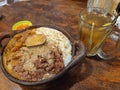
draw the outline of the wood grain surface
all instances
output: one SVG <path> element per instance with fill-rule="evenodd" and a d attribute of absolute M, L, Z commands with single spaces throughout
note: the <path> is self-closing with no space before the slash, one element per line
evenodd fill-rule
<path fill-rule="evenodd" d="M 86 8 L 87 2 L 87 0 L 30 0 L 32 1 L 23 2 L 19 2 L 11 4 L 7 6 L 0 7 L 0 14 L 4 15 L 4 17 L 0 22 L 0 32 L 4 32 L 10 30 L 11 30 L 13 24 L 21 20 L 29 20 L 34 24 L 32 25 L 47 24 L 51 24 L 56 25 L 64 29 L 69 33 L 71 34 L 74 39 L 78 39 L 78 33 L 77 35 L 78 30 L 78 26 L 79 14 L 81 10 Z M 107 61 L 99 59 L 98 57 L 92 57 L 90 58 L 86 57 L 84 61 L 83 59 L 83 62 L 79 64 L 65 75 L 63 80 L 57 82 L 60 82 L 60 84 L 48 90 L 120 90 L 120 50 L 118 50 L 118 51 L 116 54 L 116 58 L 115 58 L 111 60 L 107 60 Z M 7 79 L 1 70 L 0 71 L 0 90 L 22 90 L 18 85 L 14 83 Z M 108 45 L 104 48 L 109 51 L 109 47 L 107 47 L 113 43 L 111 41 L 111 44 L 105 44 Z"/>

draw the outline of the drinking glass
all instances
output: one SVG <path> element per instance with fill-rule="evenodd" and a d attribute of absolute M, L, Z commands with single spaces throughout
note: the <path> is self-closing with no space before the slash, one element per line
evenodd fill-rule
<path fill-rule="evenodd" d="M 111 10 L 113 2 L 113 0 L 88 0 L 87 5 L 87 9 L 90 10 L 91 8 L 96 7 L 104 9 L 106 14 Z M 115 0 L 115 1 L 116 1 L 117 0 Z"/>
<path fill-rule="evenodd" d="M 113 29 L 112 21 L 110 16 L 105 15 L 104 10 L 105 9 L 97 8 L 90 8 L 90 11 L 86 10 L 81 11 L 79 20 L 79 39 L 82 40 L 87 48 L 87 56 L 93 56 L 97 55 L 103 59 L 108 59 L 112 58 L 112 55 L 113 53 L 109 55 L 104 53 L 102 50 L 102 47 L 106 39 L 109 37 L 116 43 L 115 49 L 113 50 L 111 50 L 111 52 L 116 50 L 120 49 L 120 34 L 119 32 L 115 32 Z"/>
<path fill-rule="evenodd" d="M 7 4 L 7 0 L 0 0 L 0 6 L 2 6 Z"/>
<path fill-rule="evenodd" d="M 6 5 L 7 4 L 7 0 L 0 0 L 0 7 Z M 0 21 L 2 19 L 2 15 L 0 13 Z"/>

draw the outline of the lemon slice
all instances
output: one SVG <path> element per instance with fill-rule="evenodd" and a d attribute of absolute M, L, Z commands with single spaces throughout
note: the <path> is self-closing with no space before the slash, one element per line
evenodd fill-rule
<path fill-rule="evenodd" d="M 25 21 L 20 21 L 16 23 L 12 26 L 12 30 L 21 30 L 26 28 L 33 25 L 32 24 L 30 21 L 24 20 Z"/>
<path fill-rule="evenodd" d="M 25 44 L 25 45 L 29 47 L 30 46 L 35 46 L 44 44 L 46 40 L 46 36 L 43 34 L 35 34 L 30 36 L 26 39 Z"/>
<path fill-rule="evenodd" d="M 106 27 L 112 25 L 112 23 L 106 23 L 102 26 Z"/>
<path fill-rule="evenodd" d="M 111 23 L 104 23 L 106 24 L 102 25 L 103 26 L 98 29 L 100 30 L 105 30 L 107 26 L 109 26 L 113 24 Z"/>

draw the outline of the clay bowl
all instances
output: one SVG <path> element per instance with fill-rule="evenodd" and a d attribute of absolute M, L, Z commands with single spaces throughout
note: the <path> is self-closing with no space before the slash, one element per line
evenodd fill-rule
<path fill-rule="evenodd" d="M 1 67 L 3 72 L 8 79 L 22 86 L 23 87 L 27 88 L 36 89 L 46 88 L 52 86 L 57 79 L 62 78 L 63 75 L 68 72 L 68 71 L 79 63 L 81 63 L 82 59 L 83 61 L 85 56 L 86 50 L 86 49 L 84 45 L 81 41 L 76 41 L 72 38 L 70 34 L 65 31 L 65 30 L 59 27 L 51 25 L 38 25 L 36 26 L 32 26 L 27 28 L 23 30 L 18 31 L 4 32 L 2 33 L 0 38 L 1 54 L 0 53 L 1 59 Z M 72 47 L 72 59 L 68 65 L 66 66 L 65 67 L 63 70 L 56 75 L 47 79 L 38 81 L 26 81 L 20 80 L 15 78 L 7 72 L 4 66 L 3 61 L 3 56 L 2 58 L 4 50 L 4 49 L 11 38 L 15 35 L 22 32 L 27 31 L 25 30 L 30 30 L 35 28 L 39 28 L 40 27 L 46 27 L 55 29 L 61 32 L 70 40 Z M 6 42 L 7 42 L 6 44 L 2 43 L 6 38 L 8 38 Z"/>

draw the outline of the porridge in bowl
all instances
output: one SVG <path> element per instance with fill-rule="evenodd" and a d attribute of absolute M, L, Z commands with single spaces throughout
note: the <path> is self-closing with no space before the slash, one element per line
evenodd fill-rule
<path fill-rule="evenodd" d="M 55 29 L 46 27 L 39 27 L 41 28 L 36 28 L 31 30 L 27 30 L 23 32 L 16 34 L 8 43 L 4 51 L 3 56 L 3 63 L 7 72 L 13 76 L 14 77 L 21 80 L 28 81 L 38 81 L 46 79 L 51 77 L 55 75 L 64 69 L 68 64 L 71 60 L 72 56 L 72 46 L 70 40 L 61 32 Z"/>

